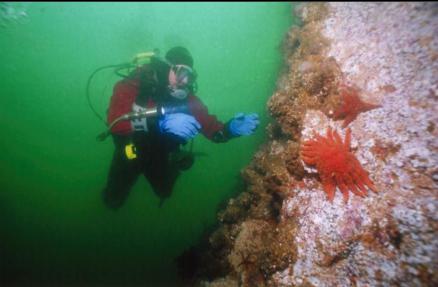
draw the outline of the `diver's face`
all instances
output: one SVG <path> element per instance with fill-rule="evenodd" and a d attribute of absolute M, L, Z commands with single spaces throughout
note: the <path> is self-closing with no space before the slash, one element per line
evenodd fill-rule
<path fill-rule="evenodd" d="M 189 92 L 189 87 L 193 82 L 193 70 L 189 66 L 183 65 L 175 65 L 170 68 L 168 79 L 169 83 L 169 90 L 172 97 L 179 99 L 184 99 L 188 96 Z"/>

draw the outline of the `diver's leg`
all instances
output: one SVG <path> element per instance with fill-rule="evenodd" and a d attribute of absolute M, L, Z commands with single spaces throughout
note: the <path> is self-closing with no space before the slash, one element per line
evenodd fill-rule
<path fill-rule="evenodd" d="M 108 175 L 107 184 L 103 192 L 103 199 L 106 206 L 112 209 L 117 209 L 121 207 L 125 201 L 129 194 L 130 190 L 134 184 L 140 172 L 138 167 L 138 163 L 134 160 L 130 160 L 126 158 L 125 154 L 119 149 L 115 149 L 109 173 Z"/>
<path fill-rule="evenodd" d="M 179 170 L 177 166 L 169 162 L 166 157 L 160 158 L 162 159 L 152 161 L 155 162 L 147 166 L 144 171 L 144 175 L 148 180 L 151 185 L 154 192 L 157 196 L 161 198 L 162 202 L 171 195 L 174 185 L 179 175 Z"/>

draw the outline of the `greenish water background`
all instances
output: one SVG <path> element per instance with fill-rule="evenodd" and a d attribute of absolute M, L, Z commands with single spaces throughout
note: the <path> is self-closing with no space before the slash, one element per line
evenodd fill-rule
<path fill-rule="evenodd" d="M 2 132 L 0 149 L 0 285 L 20 284 L 29 285 L 130 285 L 157 286 L 174 284 L 176 275 L 173 258 L 197 241 L 205 228 L 215 223 L 217 209 L 220 203 L 238 192 L 241 186 L 238 172 L 249 163 L 254 153 L 263 142 L 267 121 L 266 102 L 274 90 L 281 62 L 281 41 L 293 20 L 289 3 L 115 3 L 24 3 L 25 16 L 3 22 L 0 28 L 0 89 L 0 125 Z M 143 178 L 139 179 L 125 205 L 116 212 L 105 209 L 101 201 L 101 191 L 105 184 L 113 149 L 111 139 L 100 144 L 94 137 L 106 128 L 91 112 L 85 99 L 85 84 L 90 73 L 99 66 L 129 61 L 136 53 L 158 48 L 163 52 L 175 45 L 185 45 L 193 54 L 199 78 L 198 95 L 215 115 L 225 122 L 237 112 L 258 112 L 261 117 L 261 126 L 255 135 L 237 139 L 225 144 L 214 144 L 199 136 L 195 142 L 195 151 L 208 154 L 197 159 L 193 167 L 179 178 L 172 196 L 160 210 L 159 202 Z M 93 83 L 92 97 L 95 107 L 104 115 L 112 90 L 112 86 L 118 78 L 110 71 L 99 74 Z"/>

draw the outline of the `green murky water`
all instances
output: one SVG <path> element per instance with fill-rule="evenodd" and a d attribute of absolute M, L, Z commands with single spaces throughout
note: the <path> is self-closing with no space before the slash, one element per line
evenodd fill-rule
<path fill-rule="evenodd" d="M 236 194 L 240 188 L 239 171 L 249 163 L 253 154 L 264 141 L 264 130 L 269 119 L 266 110 L 266 101 L 273 92 L 281 61 L 280 47 L 282 38 L 292 22 L 290 3 L 8 3 L 0 2 L 0 41 L 0 88 L 0 126 L 2 131 L 0 161 L 0 285 L 76 285 L 171 286 L 176 284 L 176 268 L 173 259 L 197 240 L 205 228 L 214 224 L 217 208 L 221 202 Z M 125 205 L 116 212 L 106 209 L 101 200 L 101 191 L 105 184 L 113 149 L 112 141 L 97 142 L 94 137 L 105 128 L 89 109 L 85 96 L 85 84 L 90 73 L 99 66 L 129 61 L 136 53 L 158 48 L 163 52 L 175 45 L 185 45 L 194 55 L 199 87 L 198 95 L 215 115 L 225 122 L 237 112 L 258 112 L 261 117 L 261 126 L 255 135 L 234 140 L 226 144 L 214 144 L 199 136 L 195 142 L 195 150 L 207 154 L 197 159 L 193 167 L 179 178 L 172 196 L 162 208 L 158 207 L 159 200 L 150 190 L 146 180 L 139 178 Z M 113 85 L 118 79 L 110 70 L 97 75 L 92 88 L 93 103 L 101 114 L 105 113 Z"/>

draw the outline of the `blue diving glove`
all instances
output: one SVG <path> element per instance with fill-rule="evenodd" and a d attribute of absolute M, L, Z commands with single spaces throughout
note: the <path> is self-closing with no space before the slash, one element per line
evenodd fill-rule
<path fill-rule="evenodd" d="M 230 121 L 229 126 L 229 130 L 232 136 L 252 135 L 259 124 L 259 118 L 257 114 L 255 113 L 247 115 L 243 113 L 239 113 L 234 116 L 234 118 Z"/>
<path fill-rule="evenodd" d="M 194 138 L 198 134 L 201 127 L 200 123 L 192 116 L 187 114 L 181 113 L 175 113 L 171 114 L 167 114 L 159 120 L 158 125 L 159 123 L 159 129 L 161 133 L 170 133 L 176 135 L 180 137 L 185 141 Z"/>

